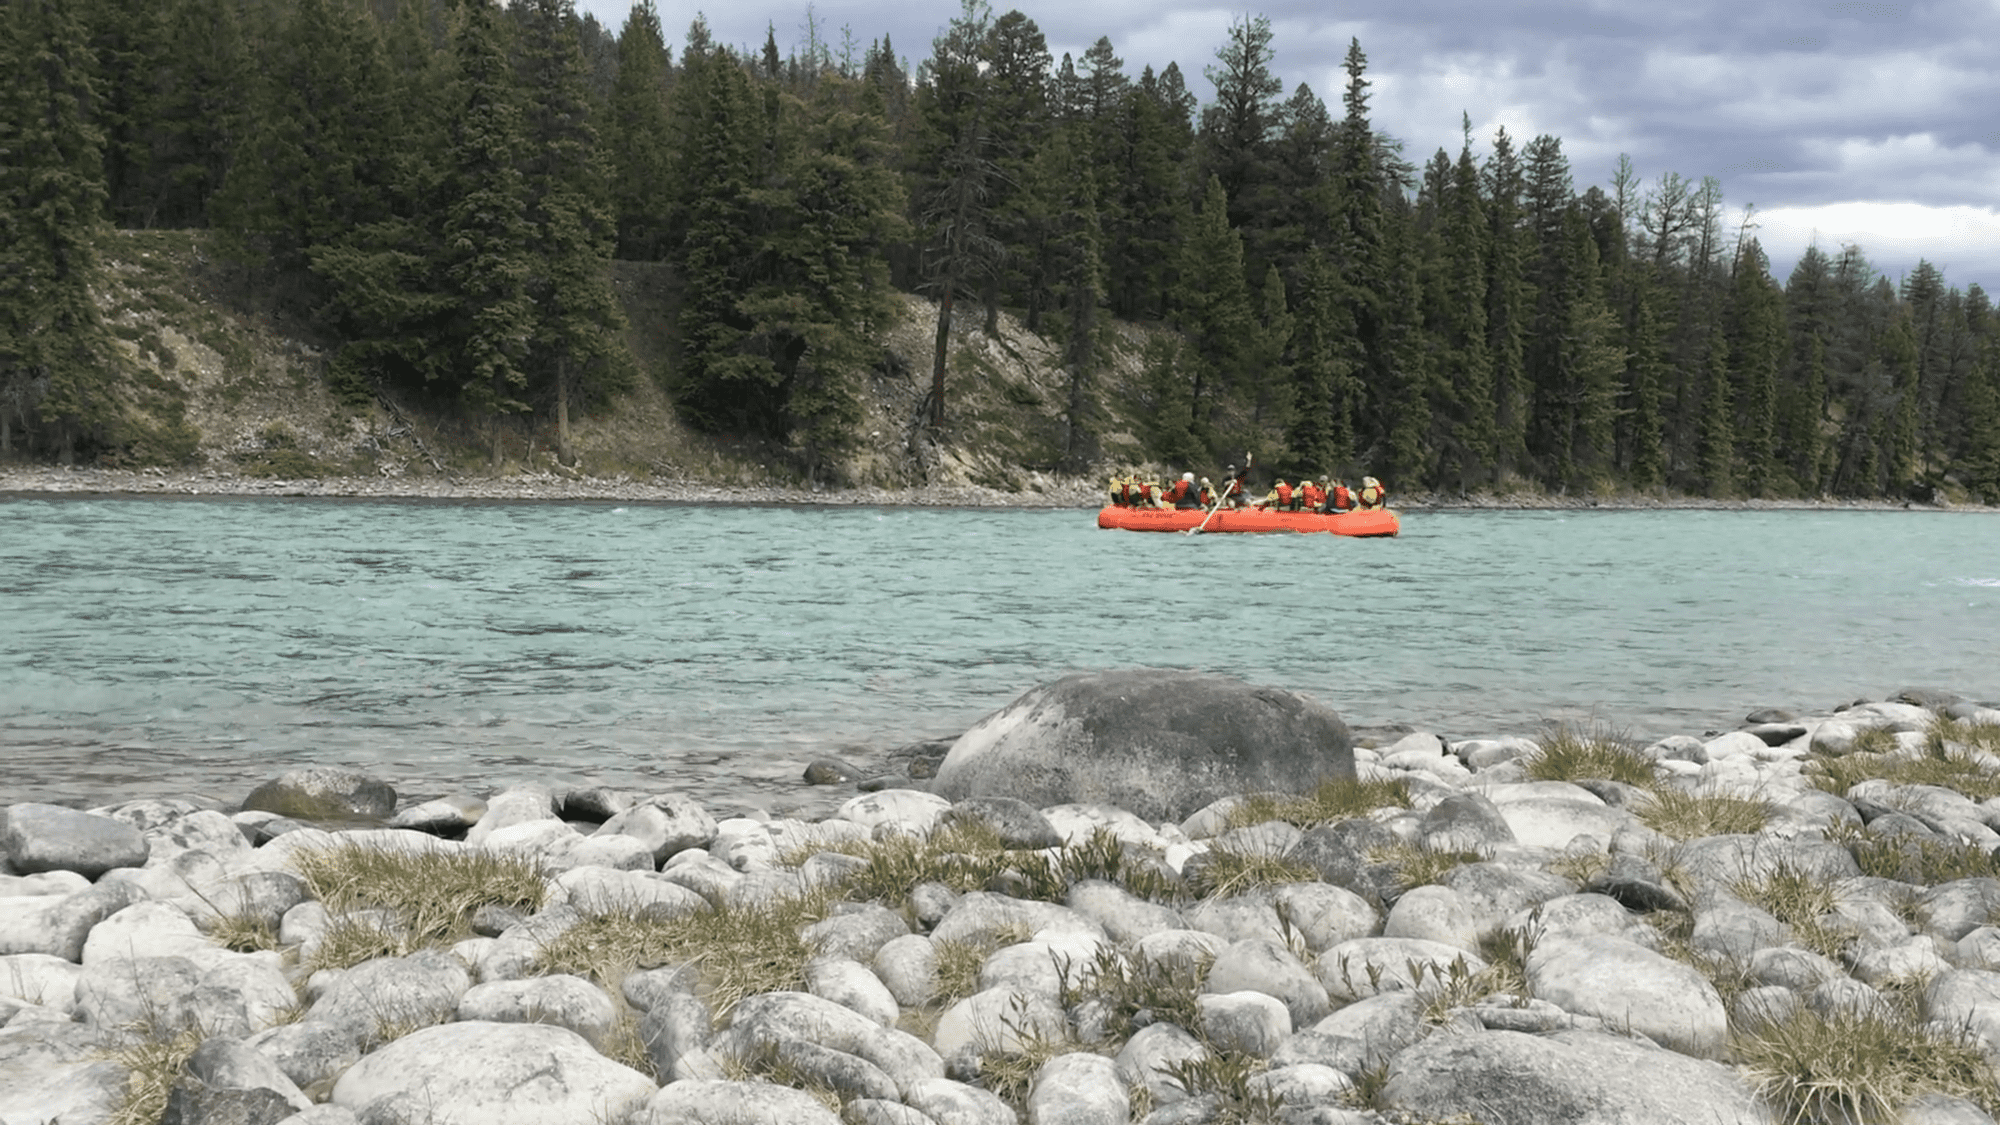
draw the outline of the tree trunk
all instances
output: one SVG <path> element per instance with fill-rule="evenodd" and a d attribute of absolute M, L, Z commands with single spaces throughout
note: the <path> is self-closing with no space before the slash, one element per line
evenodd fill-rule
<path fill-rule="evenodd" d="M 558 461 L 564 465 L 572 465 L 575 459 L 572 449 L 569 416 L 569 385 L 567 373 L 567 359 L 558 360 L 557 383 Z"/>
<path fill-rule="evenodd" d="M 940 303 L 935 339 L 934 358 L 929 425 L 934 428 L 941 426 L 944 419 L 945 374 L 954 297 L 955 279 L 951 273 L 946 274 Z"/>

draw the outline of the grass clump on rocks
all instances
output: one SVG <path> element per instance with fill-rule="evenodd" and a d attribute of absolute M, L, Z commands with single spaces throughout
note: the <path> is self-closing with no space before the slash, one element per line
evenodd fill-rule
<path fill-rule="evenodd" d="M 1304 830 L 1366 814 L 1385 807 L 1410 808 L 1409 782 L 1404 777 L 1366 780 L 1344 778 L 1324 780 L 1309 792 L 1297 795 L 1265 793 L 1248 795 L 1232 808 L 1225 819 L 1228 827 L 1244 827 L 1273 820 L 1286 821 Z"/>
<path fill-rule="evenodd" d="M 1780 862 L 1758 877 L 1736 881 L 1730 889 L 1746 902 L 1764 909 L 1791 930 L 1793 939 L 1805 948 L 1836 960 L 1853 935 L 1847 928 L 1826 923 L 1824 919 L 1835 912 L 1839 900 L 1835 888 L 1824 878 L 1792 862 Z"/>
<path fill-rule="evenodd" d="M 342 968 L 378 957 L 402 956 L 423 948 L 447 946 L 472 935 L 469 922 L 476 909 L 491 904 L 531 913 L 546 900 L 547 884 L 539 865 L 528 859 L 476 849 L 412 851 L 360 843 L 340 842 L 321 848 L 301 849 L 290 861 L 310 891 L 334 919 L 310 960 L 313 968 Z"/>
<path fill-rule="evenodd" d="M 1541 741 L 1541 750 L 1527 758 L 1523 766 L 1531 780 L 1570 781 L 1589 779 L 1607 779 L 1649 790 L 1656 782 L 1652 761 L 1620 736 L 1596 729 L 1584 730 L 1568 724 L 1554 726 Z"/>
<path fill-rule="evenodd" d="M 1739 1031 L 1733 1038 L 1736 1058 L 1758 1092 L 1787 1121 L 1895 1121 L 1901 1105 L 1915 1096 L 1935 1092 L 1967 1098 L 1990 1110 L 2000 1103 L 1993 1074 L 1977 1045 L 1967 1039 L 1919 1028 L 1894 1013 L 1838 1011 L 1824 1014 L 1803 1006 L 1784 1018 L 1760 1024 L 1754 1032 Z"/>
<path fill-rule="evenodd" d="M 1435 849 L 1416 844 L 1399 844 L 1370 849 L 1366 857 L 1372 862 L 1386 863 L 1397 871 L 1399 884 L 1405 891 L 1420 886 L 1440 884 L 1449 873 L 1466 864 L 1482 862 L 1485 857 L 1476 852 L 1444 849 Z"/>
<path fill-rule="evenodd" d="M 1853 753 L 1839 757 L 1815 757 L 1807 768 L 1806 777 L 1819 788 L 1842 796 L 1861 782 L 1880 779 L 1895 785 L 1928 785 L 1952 789 L 1977 802 L 2000 794 L 2000 724 L 1959 721 L 1940 716 L 1932 721 L 1921 749 L 1913 753 L 1903 749 L 1893 733 L 1884 728 L 1870 728 L 1856 737 Z"/>
<path fill-rule="evenodd" d="M 960 893 L 1003 886 L 1015 897 L 1060 903 L 1074 883 L 1090 878 L 1113 882 L 1144 898 L 1168 898 L 1180 893 L 1171 875 L 1131 852 L 1113 832 L 1100 828 L 1084 841 L 1058 849 L 1009 849 L 991 828 L 976 822 L 961 821 L 939 828 L 924 836 L 898 835 L 879 840 L 847 841 L 809 850 L 835 852 L 867 861 L 867 866 L 837 881 L 836 888 L 844 898 L 899 904 L 921 883 L 938 883 Z M 806 855 L 786 856 L 787 863 L 802 862 Z"/>
<path fill-rule="evenodd" d="M 113 1052 L 113 1059 L 128 1069 L 124 1096 L 109 1117 L 109 1125 L 157 1125 L 164 1115 L 170 1095 L 188 1061 L 206 1037 L 201 1028 L 190 1026 L 176 1030 L 145 1023 L 134 1029 L 136 1038 Z"/>
<path fill-rule="evenodd" d="M 1753 834 L 1762 830 L 1769 821 L 1773 807 L 1769 801 L 1726 793 L 1691 793 L 1683 790 L 1664 788 L 1652 792 L 1636 811 L 1643 824 L 1676 840 L 1687 840 L 1726 834 Z"/>
<path fill-rule="evenodd" d="M 703 993 L 719 1018 L 745 997 L 770 991 L 803 991 L 806 986 L 804 964 L 815 952 L 800 931 L 829 915 L 833 895 L 822 888 L 796 898 L 786 897 L 742 905 L 708 906 L 679 916 L 663 917 L 639 909 L 588 915 L 544 945 L 535 966 L 538 972 L 572 974 L 589 978 L 614 991 L 630 971 L 671 965 L 692 967 L 697 971 Z"/>
<path fill-rule="evenodd" d="M 1920 886 L 1932 886 L 1965 878 L 2000 877 L 2000 858 L 1978 844 L 1908 836 L 1880 836 L 1863 828 L 1829 835 L 1848 848 L 1863 875 L 1889 879 Z"/>

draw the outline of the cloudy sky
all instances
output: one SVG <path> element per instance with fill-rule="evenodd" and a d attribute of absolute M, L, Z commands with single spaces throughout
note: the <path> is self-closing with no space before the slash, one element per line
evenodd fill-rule
<path fill-rule="evenodd" d="M 2000 0 L 1759 0 L 1473 2 L 1469 0 L 1279 0 L 1246 10 L 1205 6 L 1196 0 L 1122 0 L 1017 5 L 1040 26 L 1056 59 L 1108 35 L 1130 74 L 1176 60 L 1204 102 L 1213 92 L 1203 75 L 1232 20 L 1261 13 L 1273 23 L 1274 67 L 1292 87 L 1307 82 L 1338 115 L 1342 57 L 1353 36 L 1369 57 L 1373 123 L 1406 143 L 1406 154 L 1419 164 L 1441 146 L 1457 154 L 1461 111 L 1470 115 L 1478 155 L 1503 124 L 1519 145 L 1541 132 L 1561 138 L 1579 190 L 1608 182 L 1619 154 L 1628 154 L 1648 185 L 1665 172 L 1720 178 L 1732 226 L 1754 203 L 1756 231 L 1781 281 L 1807 245 L 1859 244 L 1878 269 L 1895 281 L 1923 258 L 1944 269 L 1948 285 L 2000 286 Z M 887 32 L 913 69 L 958 8 L 955 0 L 815 0 L 810 10 L 826 38 L 838 45 L 844 27 L 863 45 Z M 719 42 L 760 47 L 770 24 L 785 49 L 804 41 L 808 7 L 790 0 L 656 1 L 672 48 L 700 10 Z M 630 0 L 578 0 L 614 33 L 624 23 Z"/>

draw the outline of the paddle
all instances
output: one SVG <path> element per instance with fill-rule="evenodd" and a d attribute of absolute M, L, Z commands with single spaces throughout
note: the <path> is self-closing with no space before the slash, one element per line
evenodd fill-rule
<path fill-rule="evenodd" d="M 1220 490 L 1214 504 L 1199 525 L 1188 530 L 1187 534 L 1191 536 L 1204 530 L 1210 519 L 1236 490 L 1238 486 L 1237 478 L 1231 477 Z M 1245 469 L 1246 474 L 1252 462 L 1252 455 L 1246 452 Z"/>

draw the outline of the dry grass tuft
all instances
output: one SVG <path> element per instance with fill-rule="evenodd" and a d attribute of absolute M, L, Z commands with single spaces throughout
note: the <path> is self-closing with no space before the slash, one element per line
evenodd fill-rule
<path fill-rule="evenodd" d="M 1387 863 L 1397 870 L 1400 884 L 1404 890 L 1426 885 L 1440 884 L 1446 875 L 1464 864 L 1480 862 L 1485 858 L 1478 853 L 1469 851 L 1435 850 L 1418 845 L 1400 844 L 1389 847 L 1371 849 L 1366 856 L 1372 862 Z"/>
<path fill-rule="evenodd" d="M 1788 1122 L 1833 1121 L 1894 1121 L 1901 1105 L 1912 1097 L 1935 1091 L 1967 1098 L 1990 1110 L 2000 1103 L 2000 1089 L 1978 1046 L 1967 1038 L 1942 1035 L 1915 1026 L 1898 1018 L 1877 1013 L 1824 1015 L 1802 1008 L 1788 1019 L 1733 1037 L 1737 1062 L 1761 1094 Z"/>
<path fill-rule="evenodd" d="M 823 890 L 795 899 L 785 899 L 745 906 L 709 907 L 670 919 L 631 910 L 588 916 L 545 946 L 536 964 L 537 972 L 583 975 L 615 992 L 626 974 L 636 969 L 685 964 L 697 970 L 705 998 L 720 1019 L 743 997 L 770 991 L 805 989 L 804 964 L 815 952 L 801 936 L 802 929 L 828 916 L 832 896 Z"/>
<path fill-rule="evenodd" d="M 311 892 L 335 919 L 310 962 L 311 968 L 346 967 L 375 957 L 404 955 L 422 948 L 447 946 L 471 935 L 470 918 L 481 905 L 494 904 L 529 912 L 539 909 L 546 897 L 547 883 L 538 865 L 526 859 L 478 850 L 416 852 L 344 841 L 295 853 L 291 862 Z M 359 911 L 383 911 L 394 920 L 390 924 L 342 918 Z"/>
<path fill-rule="evenodd" d="M 110 1125 L 156 1125 L 162 1119 L 171 1093 L 187 1062 L 206 1037 L 199 1028 L 191 1027 L 171 1030 L 144 1023 L 136 1029 L 137 1039 L 113 1052 L 113 1058 L 128 1069 L 125 1094 L 109 1119 Z"/>
<path fill-rule="evenodd" d="M 1596 728 L 1584 729 L 1568 724 L 1558 724 L 1541 739 L 1541 750 L 1524 761 L 1527 777 L 1536 780 L 1565 781 L 1607 779 L 1649 790 L 1657 781 L 1653 764 L 1621 734 Z"/>
<path fill-rule="evenodd" d="M 1939 716 L 1931 722 L 1922 751 L 1913 754 L 1902 750 L 1894 735 L 1883 728 L 1871 728 L 1857 737 L 1854 753 L 1840 757 L 1813 757 L 1805 775 L 1818 788 L 1841 795 L 1863 781 L 1879 779 L 1898 785 L 1933 785 L 1954 790 L 1977 802 L 2000 794 L 2000 767 L 1996 767 L 1996 756 L 2000 756 L 2000 725 L 1964 722 Z"/>
<path fill-rule="evenodd" d="M 1763 830 L 1774 810 L 1770 801 L 1720 793 L 1695 794 L 1676 789 L 1654 790 L 1637 811 L 1642 823 L 1678 841 L 1727 834 L 1752 834 Z"/>

